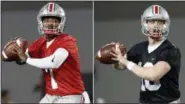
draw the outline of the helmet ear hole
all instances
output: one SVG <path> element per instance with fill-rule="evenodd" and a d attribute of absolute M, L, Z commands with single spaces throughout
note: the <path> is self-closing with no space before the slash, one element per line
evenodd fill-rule
<path fill-rule="evenodd" d="M 143 21 L 146 23 L 147 23 L 150 21 L 148 20 Z"/>
<path fill-rule="evenodd" d="M 148 23 L 148 20 L 145 20 L 142 22 L 147 23 Z"/>

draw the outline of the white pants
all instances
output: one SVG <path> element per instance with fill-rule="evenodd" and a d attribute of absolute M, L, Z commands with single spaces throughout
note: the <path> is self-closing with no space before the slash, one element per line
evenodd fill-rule
<path fill-rule="evenodd" d="M 82 104 L 86 103 L 90 103 L 90 100 L 87 92 L 85 91 L 81 94 L 83 95 L 74 95 L 60 96 L 46 94 L 41 100 L 39 103 L 82 103 Z"/>

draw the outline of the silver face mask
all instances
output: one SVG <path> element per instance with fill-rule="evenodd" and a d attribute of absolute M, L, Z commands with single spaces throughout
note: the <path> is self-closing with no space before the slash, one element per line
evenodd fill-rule
<path fill-rule="evenodd" d="M 142 31 L 144 35 L 149 36 L 156 38 L 160 38 L 164 36 L 167 36 L 169 33 L 170 20 L 168 12 L 162 7 L 158 5 L 153 5 L 151 6 L 146 9 L 141 17 L 141 19 Z M 156 21 L 154 22 L 160 21 L 164 21 L 164 24 L 163 25 L 159 25 L 156 23 L 155 23 L 152 25 L 147 22 L 149 21 Z"/>
<path fill-rule="evenodd" d="M 58 34 L 59 32 L 63 32 L 64 27 L 66 19 L 66 15 L 65 12 L 62 7 L 61 8 L 58 4 L 51 2 L 43 6 L 39 12 L 37 17 L 38 25 L 38 29 L 40 34 L 49 34 L 47 33 L 54 34 Z M 42 18 L 45 17 L 53 17 L 51 16 L 60 18 L 60 23 L 57 28 L 52 30 L 52 31 L 44 29 L 43 27 Z"/>

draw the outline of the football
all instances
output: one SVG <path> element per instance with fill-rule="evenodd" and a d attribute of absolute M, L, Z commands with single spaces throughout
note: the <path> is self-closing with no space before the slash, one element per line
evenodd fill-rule
<path fill-rule="evenodd" d="M 25 41 L 25 39 L 21 37 L 21 38 L 16 39 L 16 42 L 18 46 L 22 47 L 23 51 L 25 52 L 28 47 L 28 43 L 26 39 Z"/>
<path fill-rule="evenodd" d="M 7 61 L 14 61 L 19 60 L 19 58 L 14 49 L 14 48 L 17 44 L 20 48 L 21 46 L 24 52 L 25 52 L 28 46 L 28 43 L 25 39 L 21 38 L 17 38 L 17 39 L 11 41 L 6 44 L 3 49 L 2 54 L 1 56 L 2 60 Z"/>
<path fill-rule="evenodd" d="M 98 60 L 102 63 L 105 64 L 113 64 L 117 62 L 117 61 L 111 59 L 114 57 L 114 56 L 109 53 L 112 52 L 113 52 L 113 48 L 117 46 L 116 45 L 115 43 L 110 43 L 112 44 L 108 44 L 102 47 L 98 52 L 96 58 Z M 120 45 L 120 47 L 119 47 L 122 53 L 123 56 L 126 52 L 126 47 L 125 49 L 124 45 Z"/>

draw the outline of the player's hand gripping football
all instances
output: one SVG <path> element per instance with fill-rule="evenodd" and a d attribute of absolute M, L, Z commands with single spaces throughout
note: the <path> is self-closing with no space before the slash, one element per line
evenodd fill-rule
<path fill-rule="evenodd" d="M 11 61 L 16 61 L 17 64 L 21 65 L 25 63 L 27 59 L 27 57 L 25 53 L 26 49 L 27 49 L 28 43 L 25 39 L 20 37 L 15 37 L 17 38 L 14 38 L 8 41 L 6 45 L 4 47 L 2 51 L 1 60 L 2 58 L 2 60 L 7 62 L 8 61 L 13 62 Z"/>
<path fill-rule="evenodd" d="M 1 60 L 4 61 L 14 61 L 12 60 L 16 59 L 16 54 L 17 54 L 14 49 L 14 46 L 17 44 L 15 44 L 17 39 L 20 37 L 15 37 L 15 38 L 8 40 L 8 41 L 2 50 L 3 50 L 1 56 Z M 3 55 L 4 54 L 6 55 Z"/>
<path fill-rule="evenodd" d="M 122 46 L 124 46 L 119 43 L 116 43 L 115 47 L 113 47 L 113 52 L 109 53 L 111 54 L 115 57 L 111 59 L 119 62 L 121 62 L 121 60 L 126 60 L 126 54 L 123 55 L 125 56 L 123 56 L 119 47 Z"/>
<path fill-rule="evenodd" d="M 19 57 L 19 60 L 16 60 L 16 63 L 20 65 L 25 64 L 27 59 L 27 56 L 23 50 L 22 47 L 20 47 L 16 45 L 14 48 L 14 49 Z"/>

